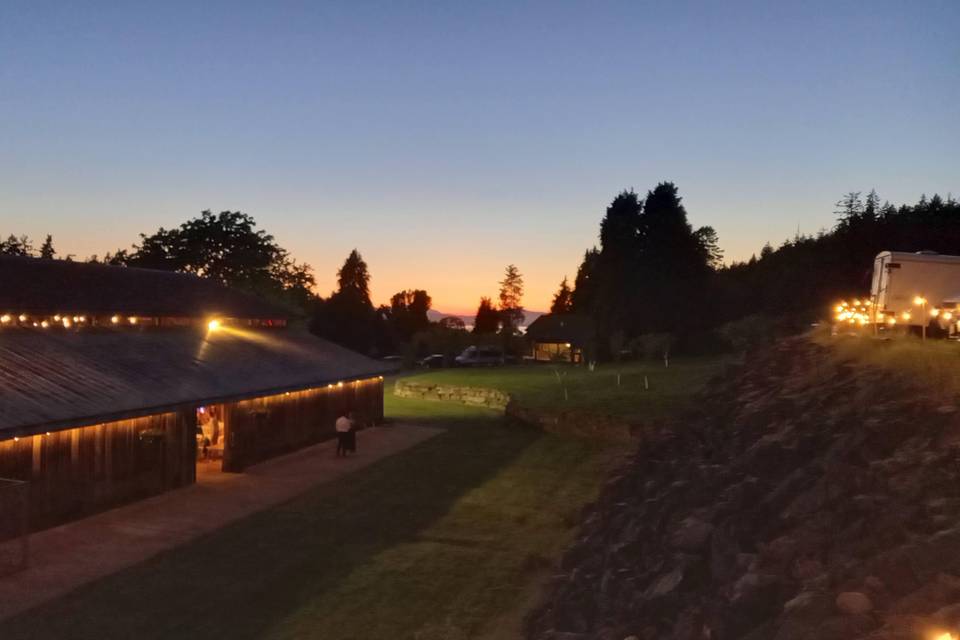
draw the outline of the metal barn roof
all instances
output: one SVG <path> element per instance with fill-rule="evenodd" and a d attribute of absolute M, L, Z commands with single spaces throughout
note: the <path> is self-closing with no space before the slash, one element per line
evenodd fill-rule
<path fill-rule="evenodd" d="M 158 270 L 26 257 L 0 256 L 0 313 L 122 315 L 185 317 L 205 317 L 213 315 L 247 319 L 286 319 L 291 312 L 249 294 L 226 287 L 214 281 L 186 274 Z"/>
<path fill-rule="evenodd" d="M 226 328 L 209 334 L 195 329 L 178 329 L 135 332 L 101 330 L 58 332 L 29 329 L 0 330 L 0 437 L 17 435 L 121 419 L 163 411 L 182 404 L 257 396 L 381 374 L 386 368 L 383 363 L 315 337 L 304 331 L 291 329 L 251 330 Z"/>

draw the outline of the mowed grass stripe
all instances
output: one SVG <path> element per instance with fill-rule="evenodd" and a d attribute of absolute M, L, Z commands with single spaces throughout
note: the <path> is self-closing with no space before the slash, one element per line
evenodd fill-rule
<path fill-rule="evenodd" d="M 546 435 L 509 423 L 492 412 L 449 404 L 387 398 L 387 413 L 395 420 L 447 426 L 448 432 L 328 485 L 320 486 L 285 504 L 257 514 L 192 543 L 100 581 L 0 625 L 2 638 L 292 638 L 357 639 L 473 636 L 513 605 L 535 584 L 544 562 L 556 557 L 572 533 L 580 508 L 595 494 L 609 460 L 608 452 L 586 441 Z"/>

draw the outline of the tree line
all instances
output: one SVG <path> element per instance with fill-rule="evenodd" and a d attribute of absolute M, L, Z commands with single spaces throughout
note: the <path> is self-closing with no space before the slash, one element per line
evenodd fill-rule
<path fill-rule="evenodd" d="M 641 198 L 631 190 L 617 194 L 600 222 L 599 246 L 586 250 L 572 288 L 565 277 L 553 298 L 552 313 L 574 313 L 592 317 L 597 329 L 596 350 L 600 356 L 612 356 L 623 345 L 633 345 L 637 351 L 650 342 L 690 351 L 716 350 L 743 338 L 743 331 L 764 334 L 798 329 L 829 315 L 828 309 L 837 299 L 869 293 L 874 256 L 884 250 L 913 251 L 929 250 L 947 254 L 960 254 L 960 204 L 951 196 L 922 197 L 914 206 L 882 202 L 876 191 L 846 193 L 836 205 L 837 224 L 812 235 L 797 235 L 775 248 L 768 243 L 747 261 L 724 264 L 717 234 L 711 226 L 692 228 L 675 184 L 663 181 Z"/>
<path fill-rule="evenodd" d="M 882 202 L 876 191 L 846 193 L 837 204 L 835 226 L 812 235 L 797 235 L 775 248 L 768 243 L 750 260 L 725 264 L 716 231 L 708 226 L 693 228 L 675 184 L 664 181 L 642 196 L 630 189 L 615 195 L 599 224 L 598 245 L 586 250 L 572 284 L 565 276 L 552 300 L 550 312 L 592 317 L 597 332 L 594 347 L 597 357 L 614 356 L 625 346 L 638 351 L 645 343 L 691 351 L 715 348 L 737 334 L 738 323 L 755 333 L 758 323 L 793 329 L 823 317 L 834 300 L 868 293 L 873 259 L 881 250 L 926 251 L 960 255 L 960 204 L 951 196 L 923 196 L 914 206 Z M 524 317 L 522 274 L 514 264 L 506 266 L 497 301 L 481 297 L 470 334 L 461 319 L 450 316 L 431 323 L 432 299 L 426 290 L 413 288 L 395 293 L 387 304 L 374 306 L 370 298 L 368 267 L 358 250 L 352 250 L 337 273 L 337 289 L 324 298 L 316 293 L 312 266 L 297 261 L 246 213 L 205 211 L 177 227 L 143 235 L 131 248 L 87 258 L 91 262 L 183 272 L 211 278 L 283 304 L 305 320 L 312 332 L 349 347 L 372 355 L 450 353 L 471 342 L 495 342 L 514 350 Z M 0 254 L 58 259 L 50 234 L 36 249 L 29 237 L 12 235 L 0 241 Z"/>
<path fill-rule="evenodd" d="M 433 301 L 426 290 L 414 288 L 395 293 L 387 304 L 375 307 L 370 298 L 370 272 L 359 251 L 352 250 L 337 273 L 337 289 L 325 298 L 316 293 L 313 269 L 309 264 L 298 262 L 267 232 L 258 228 L 253 217 L 242 212 L 206 210 L 173 229 L 161 228 L 151 234 L 140 234 L 139 242 L 128 249 L 87 257 L 86 262 L 181 272 L 212 279 L 231 287 L 244 290 L 284 306 L 294 315 L 302 318 L 314 333 L 361 352 L 379 356 L 408 350 L 412 357 L 438 351 L 450 354 L 465 347 L 470 340 L 490 340 L 497 335 L 511 345 L 523 321 L 523 279 L 516 265 L 508 265 L 500 285 L 499 308 L 488 298 L 481 299 L 473 326 L 473 339 L 467 334 L 465 322 L 456 317 L 444 317 L 434 324 L 429 317 Z M 51 234 L 36 249 L 30 237 L 11 235 L 0 242 L 0 254 L 47 259 L 58 259 Z M 75 260 L 71 254 L 61 259 Z"/>

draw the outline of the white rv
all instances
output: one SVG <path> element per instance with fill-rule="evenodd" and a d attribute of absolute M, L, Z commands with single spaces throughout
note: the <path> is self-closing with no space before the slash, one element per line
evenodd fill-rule
<path fill-rule="evenodd" d="M 928 323 L 939 309 L 954 309 L 960 300 L 960 256 L 950 256 L 927 252 L 912 253 L 884 251 L 875 258 L 871 291 L 871 300 L 876 322 L 884 322 L 884 318 L 895 318 L 898 323 L 918 326 Z"/>

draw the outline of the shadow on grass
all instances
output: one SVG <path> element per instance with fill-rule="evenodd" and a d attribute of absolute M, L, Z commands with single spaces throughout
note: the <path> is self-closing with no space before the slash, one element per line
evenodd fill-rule
<path fill-rule="evenodd" d="M 28 638 L 212 638 L 253 639 L 270 635 L 285 619 L 311 609 L 356 570 L 377 555 L 412 540 L 449 510 L 458 499 L 493 476 L 542 436 L 537 431 L 509 426 L 495 414 L 441 404 L 406 403 L 393 417 L 400 421 L 449 425 L 448 431 L 411 449 L 338 480 L 315 488 L 283 505 L 263 511 L 180 548 L 170 550 L 142 564 L 106 578 L 0 624 L 0 636 L 5 640 Z M 311 627 L 312 637 L 327 637 L 324 628 Z"/>

